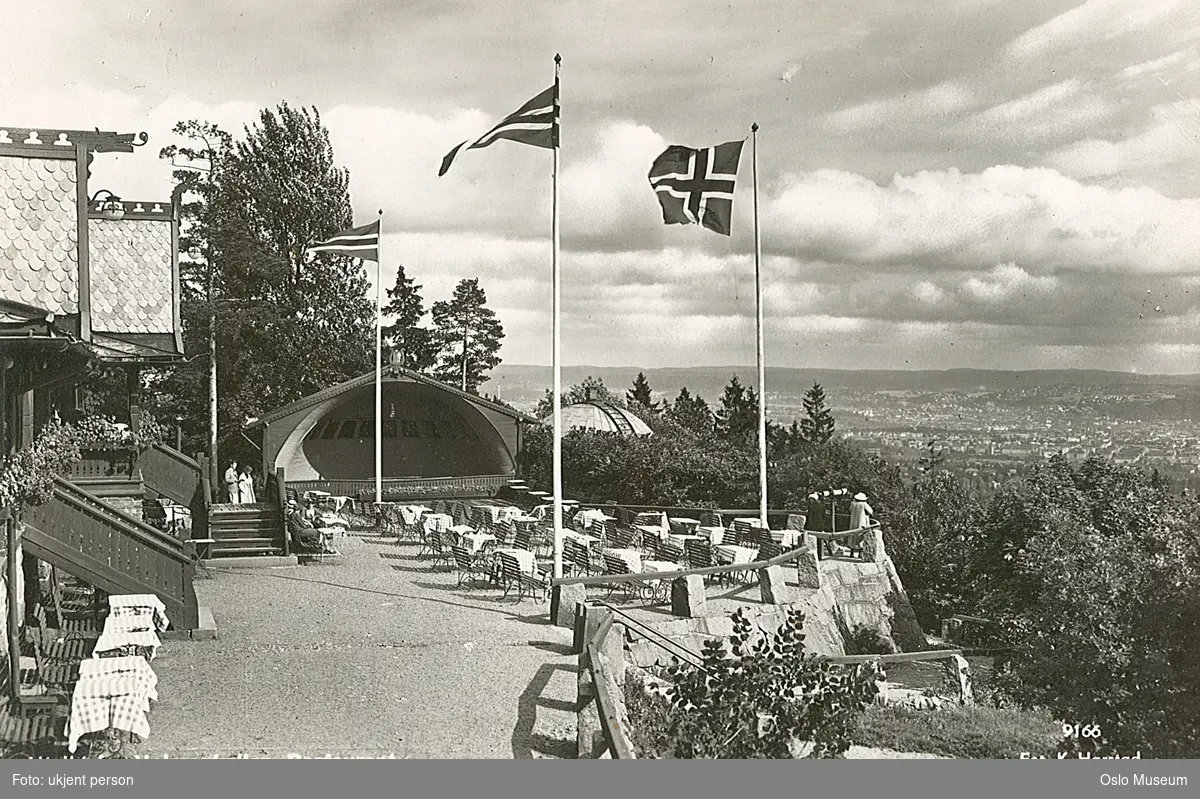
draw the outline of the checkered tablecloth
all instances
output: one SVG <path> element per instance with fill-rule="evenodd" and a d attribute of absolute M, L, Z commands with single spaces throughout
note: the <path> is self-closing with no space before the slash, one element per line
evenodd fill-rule
<path fill-rule="evenodd" d="M 725 563 L 740 564 L 753 562 L 754 558 L 757 553 L 755 549 L 734 545 L 720 545 L 714 548 L 714 551 L 719 554 L 718 558 Z"/>
<path fill-rule="evenodd" d="M 134 675 L 106 675 L 91 679 L 81 679 L 76 684 L 73 695 L 70 718 L 67 725 L 68 749 L 72 754 L 76 751 L 80 737 L 88 733 L 99 732 L 112 728 L 126 731 L 138 736 L 143 740 L 149 736 L 150 729 L 146 716 L 149 699 L 144 689 L 145 679 Z"/>
<path fill-rule="evenodd" d="M 487 542 L 493 542 L 497 540 L 495 536 L 487 533 L 473 531 L 462 534 L 462 539 L 471 553 L 478 553 Z"/>
<path fill-rule="evenodd" d="M 499 554 L 506 554 L 517 560 L 521 571 L 530 574 L 534 573 L 536 563 L 535 558 L 533 553 L 525 550 L 510 548 L 500 548 L 495 551 Z"/>
<path fill-rule="evenodd" d="M 405 505 L 400 507 L 400 511 L 403 522 L 407 525 L 415 525 L 421 518 L 423 514 L 432 510 L 422 505 Z"/>
<path fill-rule="evenodd" d="M 85 659 L 79 663 L 79 679 L 93 679 L 109 676 L 117 676 L 126 675 L 141 679 L 144 684 L 145 692 L 150 700 L 157 701 L 157 676 L 145 659 L 137 656 Z"/>
<path fill-rule="evenodd" d="M 106 629 L 100 636 L 95 645 L 93 656 L 98 657 L 100 653 L 119 649 L 129 646 L 137 646 L 149 648 L 151 659 L 155 658 L 157 648 L 162 644 L 156 633 L 150 630 L 136 631 L 124 631 L 118 630 L 110 631 Z"/>
<path fill-rule="evenodd" d="M 434 531 L 445 532 L 453 523 L 453 518 L 447 514 L 427 514 L 423 520 L 423 526 L 426 534 Z"/>
<path fill-rule="evenodd" d="M 146 631 L 151 631 L 155 629 L 155 623 L 153 611 L 147 608 L 129 606 L 114 608 L 105 619 L 104 632 L 119 633 Z"/>
<path fill-rule="evenodd" d="M 125 594 L 121 595 L 109 595 L 108 600 L 110 609 L 115 610 L 119 608 L 147 608 L 153 610 L 155 626 L 158 630 L 164 631 L 168 628 L 169 624 L 165 606 L 158 596 L 151 594 Z"/>
<path fill-rule="evenodd" d="M 643 571 L 642 554 L 636 550 L 632 549 L 609 549 L 604 552 L 605 556 L 612 556 L 621 560 L 626 566 L 629 572 L 634 573 L 639 573 Z"/>

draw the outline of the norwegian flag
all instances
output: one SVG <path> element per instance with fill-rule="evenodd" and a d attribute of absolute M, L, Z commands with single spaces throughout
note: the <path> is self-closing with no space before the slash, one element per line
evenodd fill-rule
<path fill-rule="evenodd" d="M 705 149 L 693 149 L 678 145 L 671 145 L 653 162 L 648 178 L 662 206 L 664 224 L 699 224 L 722 235 L 730 235 L 733 196 L 743 140 L 721 144 Z"/>

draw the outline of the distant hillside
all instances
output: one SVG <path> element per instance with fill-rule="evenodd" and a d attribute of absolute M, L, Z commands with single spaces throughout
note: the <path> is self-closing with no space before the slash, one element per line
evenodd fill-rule
<path fill-rule="evenodd" d="M 963 369 L 935 371 L 805 369 L 768 367 L 766 377 L 768 393 L 774 395 L 799 396 L 815 382 L 834 392 L 840 389 L 867 391 L 895 390 L 928 392 L 977 390 L 998 391 L 1054 385 L 1101 389 L 1200 388 L 1200 375 L 1148 375 L 1096 370 L 1054 370 L 1002 371 Z M 710 400 L 717 398 L 733 374 L 737 374 L 744 384 L 756 384 L 755 367 L 740 366 L 644 369 L 637 367 L 599 367 L 571 366 L 562 368 L 563 388 L 582 382 L 589 375 L 599 378 L 612 390 L 628 389 L 639 370 L 645 373 L 654 391 L 673 397 L 684 387 Z M 484 393 L 494 393 L 514 404 L 536 403 L 552 382 L 551 367 L 502 364 L 493 371 L 493 378 L 481 388 Z"/>

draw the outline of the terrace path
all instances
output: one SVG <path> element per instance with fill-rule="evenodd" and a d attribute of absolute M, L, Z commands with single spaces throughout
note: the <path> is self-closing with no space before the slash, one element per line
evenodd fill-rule
<path fill-rule="evenodd" d="M 161 698 L 150 715 L 152 733 L 137 754 L 157 758 L 340 756 L 416 758 L 495 758 L 572 757 L 575 749 L 576 658 L 570 654 L 571 631 L 548 625 L 548 605 L 528 598 L 519 603 L 492 588 L 455 589 L 455 571 L 416 559 L 417 546 L 354 531 L 337 542 L 342 561 L 283 568 L 212 569 L 212 578 L 195 580 L 200 604 L 211 607 L 220 629 L 217 641 L 165 641 L 155 662 Z"/>

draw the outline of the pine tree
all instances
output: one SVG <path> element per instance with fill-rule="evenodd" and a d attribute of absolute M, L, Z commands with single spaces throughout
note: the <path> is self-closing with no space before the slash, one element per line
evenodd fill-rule
<path fill-rule="evenodd" d="M 626 392 L 626 402 L 632 406 L 638 406 L 650 411 L 656 411 L 660 408 L 653 398 L 652 391 L 649 383 L 643 372 L 639 372 L 632 384 L 632 388 Z"/>
<path fill-rule="evenodd" d="M 394 317 L 393 323 L 382 328 L 384 346 L 396 353 L 402 366 L 417 371 L 425 371 L 431 368 L 437 360 L 437 354 L 430 330 L 419 325 L 425 313 L 420 285 L 415 285 L 415 280 L 407 276 L 403 265 L 399 265 L 395 285 L 386 292 L 391 301 L 382 309 L 384 315 Z"/>
<path fill-rule="evenodd" d="M 724 390 L 721 400 L 721 405 L 715 413 L 715 429 L 719 436 L 734 445 L 745 445 L 757 439 L 758 419 L 758 395 L 753 389 L 743 386 L 735 373 Z"/>
<path fill-rule="evenodd" d="M 687 388 L 683 387 L 674 403 L 667 408 L 666 413 L 667 417 L 683 427 L 703 436 L 708 436 L 713 433 L 714 425 L 714 416 L 706 401 L 698 395 L 692 396 Z"/>
<path fill-rule="evenodd" d="M 489 371 L 501 362 L 498 354 L 504 334 L 503 328 L 494 311 L 486 306 L 486 296 L 477 279 L 463 279 L 458 283 L 451 300 L 435 302 L 431 311 L 434 327 L 431 335 L 439 353 L 433 374 L 438 380 L 459 386 L 465 391 L 476 393 L 479 385 L 487 380 Z"/>
<path fill-rule="evenodd" d="M 813 386 L 805 394 L 803 398 L 803 404 L 805 411 L 805 416 L 800 423 L 800 428 L 804 441 L 808 443 L 826 443 L 833 437 L 835 429 L 835 423 L 831 413 L 827 407 L 825 394 L 819 383 L 814 382 Z"/>

